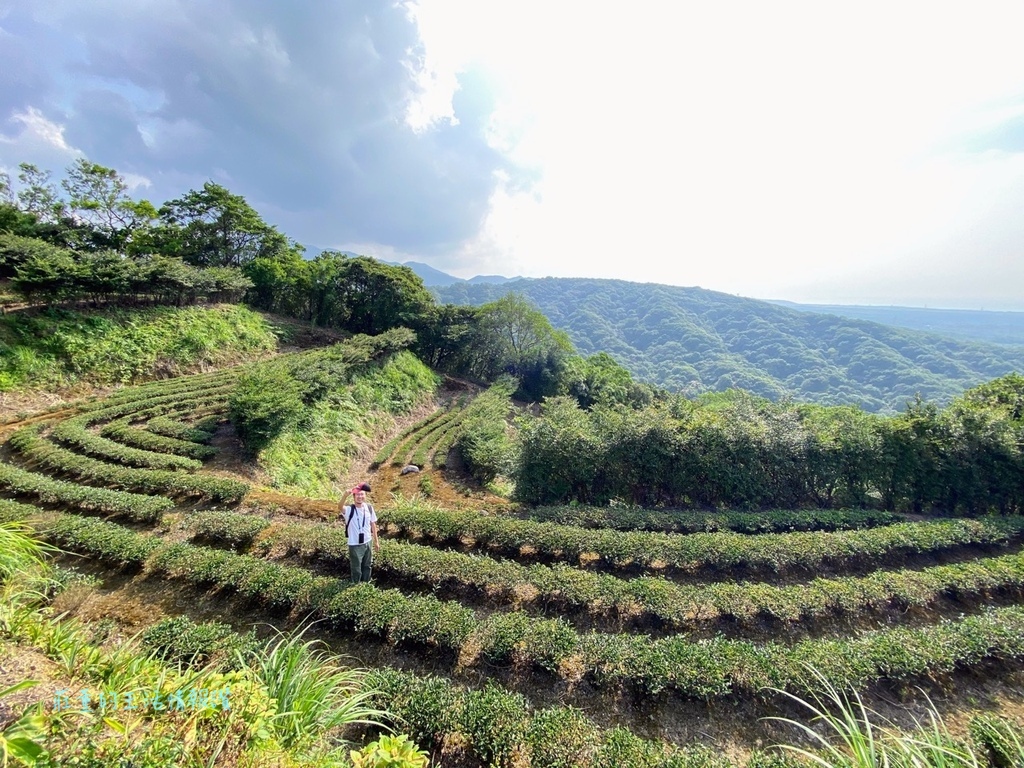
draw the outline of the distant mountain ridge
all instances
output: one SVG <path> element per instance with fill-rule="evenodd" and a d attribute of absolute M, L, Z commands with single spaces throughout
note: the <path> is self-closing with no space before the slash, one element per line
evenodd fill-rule
<path fill-rule="evenodd" d="M 412 261 L 402 263 L 385 261 L 385 263 L 397 266 L 406 266 L 413 270 L 423 281 L 428 288 L 441 287 L 462 283 L 473 284 L 502 284 L 521 279 L 517 277 L 511 278 L 494 275 L 479 275 L 472 278 L 466 279 L 456 277 L 432 267 L 424 263 Z"/>
<path fill-rule="evenodd" d="M 785 398 L 836 405 L 857 405 L 871 411 L 899 411 L 917 394 L 942 404 L 970 387 L 1013 371 L 1024 371 L 1024 347 L 971 341 L 879 324 L 870 320 L 818 313 L 702 289 L 585 278 L 520 279 L 498 284 L 458 283 L 431 288 L 442 302 L 477 305 L 493 301 L 513 289 L 532 301 L 558 329 L 565 330 L 581 354 L 608 352 L 639 379 L 689 394 L 739 387 L 773 399 Z"/>
<path fill-rule="evenodd" d="M 800 311 L 836 315 L 976 341 L 1004 344 L 1024 345 L 1024 312 L 940 309 L 894 306 L 804 304 L 782 300 L 766 300 L 770 303 Z M 524 278 L 493 275 L 479 275 L 467 280 L 456 277 L 421 262 L 410 261 L 403 263 L 420 276 L 427 287 L 443 287 L 461 283 L 477 284 L 484 283 L 501 285 Z M 396 261 L 384 263 L 399 265 Z"/>
<path fill-rule="evenodd" d="M 497 275 L 478 275 L 468 279 L 460 278 L 441 271 L 425 263 L 415 261 L 399 262 L 377 259 L 383 263 L 393 266 L 404 266 L 409 268 L 422 279 L 425 286 L 429 288 L 446 286 L 460 283 L 479 284 L 501 284 L 519 279 L 519 277 L 510 278 Z M 321 253 L 328 251 L 342 254 L 349 257 L 356 257 L 362 255 L 355 252 L 345 250 L 327 249 L 316 246 L 308 246 L 306 250 L 307 258 L 313 258 Z"/>

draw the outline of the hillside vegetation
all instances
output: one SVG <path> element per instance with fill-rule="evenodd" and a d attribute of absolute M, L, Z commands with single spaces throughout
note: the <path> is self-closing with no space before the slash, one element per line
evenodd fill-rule
<path fill-rule="evenodd" d="M 461 284 L 433 289 L 442 301 L 458 304 L 483 305 L 513 290 L 532 302 L 584 355 L 605 351 L 640 380 L 689 394 L 738 388 L 775 400 L 788 397 L 801 401 L 833 405 L 856 405 L 869 411 L 898 412 L 918 394 L 929 400 L 945 403 L 965 389 L 1010 372 L 1024 370 L 1024 349 L 956 340 L 835 315 L 815 314 L 702 289 L 582 278 L 523 279 L 501 285 Z"/>
<path fill-rule="evenodd" d="M 365 744 L 390 726 L 411 735 L 436 764 L 469 768 L 788 768 L 800 764 L 765 746 L 816 738 L 771 716 L 814 717 L 793 696 L 847 706 L 847 726 L 869 734 L 874 765 L 994 768 L 1021 764 L 1020 692 L 1024 663 L 1024 376 L 1006 371 L 1020 365 L 994 350 L 700 291 L 599 281 L 521 281 L 535 296 L 496 294 L 479 306 L 436 303 L 410 269 L 329 251 L 311 260 L 237 196 L 211 182 L 159 207 L 131 199 L 117 173 L 79 159 L 58 192 L 45 173 L 23 164 L 19 194 L 0 194 L 0 270 L 17 326 L 64 317 L 75 329 L 41 325 L 10 357 L 54 359 L 53 381 L 157 379 L 0 425 L 0 517 L 77 556 L 94 577 L 67 576 L 76 587 L 38 615 L 58 587 L 42 587 L 27 601 L 0 600 L 0 759 L 53 750 L 46 764 L 410 766 L 346 754 L 344 738 Z M 337 496 L 353 477 L 371 480 L 382 540 L 370 583 L 350 584 L 348 535 L 337 521 Z M 201 658 L 219 664 L 201 675 L 231 675 L 232 708 L 185 713 L 158 707 Z M 270 356 L 270 326 L 249 310 L 181 306 L 233 298 L 340 340 L 332 346 Z M 162 332 L 131 330 L 137 317 L 188 319 L 169 336 L 189 340 L 181 361 L 152 353 Z M 279 653 L 282 627 L 309 624 L 337 655 Z M 698 397 L 640 383 L 608 353 L 635 353 L 651 367 L 636 372 Z M 90 687 L 98 696 L 66 716 L 56 710 L 58 688 Z M 237 346 L 244 364 L 167 379 L 183 364 L 201 368 Z M 211 310 L 244 318 L 237 330 L 207 332 Z M 111 712 L 110 701 L 148 688 L 141 710 Z M 353 703 L 380 710 L 378 723 L 344 724 Z M 872 718 L 892 718 L 896 729 L 882 731 L 859 720 L 849 696 Z M 785 401 L 787 393 L 899 412 Z M 7 368 L 14 389 L 32 381 L 24 366 Z M 601 332 L 571 340 L 568 318 Z M 0 578 L 24 569 L 4 567 L 11 546 L 0 541 Z M 861 765 L 833 752 L 822 768 Z M 26 694 L 37 669 L 48 688 Z M 957 730 L 949 734 L 937 717 L 948 712 Z M 87 316 L 70 312 L 85 304 L 105 309 Z M 338 669 L 356 662 L 369 674 Z"/>
<path fill-rule="evenodd" d="M 87 311 L 52 309 L 42 312 L 16 312 L 0 316 L 0 391 L 67 388 L 81 382 L 97 385 L 121 384 L 254 359 L 276 350 L 278 339 L 270 323 L 261 315 L 241 305 L 220 305 L 208 307 L 178 307 L 112 308 Z"/>
<path fill-rule="evenodd" d="M 336 347 L 315 355 L 304 355 L 299 364 L 307 380 L 311 370 L 335 363 L 330 386 L 314 393 L 308 389 L 300 393 L 301 404 L 283 420 L 279 431 L 272 435 L 259 448 L 257 460 L 273 487 L 287 493 L 315 498 L 328 498 L 337 496 L 340 478 L 350 474 L 352 461 L 360 449 L 393 427 L 397 418 L 409 413 L 415 406 L 432 401 L 439 378 L 407 350 L 390 355 L 378 365 L 366 366 L 350 360 L 344 368 L 338 364 Z M 232 403 L 239 408 L 247 387 L 263 388 L 268 382 L 264 376 L 255 371 L 243 377 Z M 267 399 L 265 393 L 251 392 L 260 402 Z"/>
<path fill-rule="evenodd" d="M 78 749 L 156 766 L 149 750 L 195 749 L 206 764 L 231 764 L 234 756 L 252 749 L 266 765 L 346 765 L 339 738 L 372 739 L 379 729 L 353 730 L 332 719 L 345 705 L 312 697 L 337 662 L 324 658 L 286 674 L 266 667 L 279 635 L 271 633 L 269 649 L 249 631 L 266 623 L 315 620 L 318 635 L 372 668 L 345 689 L 429 752 L 434 764 L 510 768 L 680 768 L 795 768 L 797 764 L 758 750 L 798 735 L 760 719 L 780 713 L 807 719 L 780 691 L 813 699 L 824 685 L 811 666 L 840 689 L 858 692 L 909 732 L 921 749 L 941 749 L 946 761 L 910 761 L 906 765 L 1004 766 L 1020 759 L 1019 725 L 999 685 L 1015 686 L 1024 658 L 1024 525 L 1019 517 L 906 521 L 892 514 L 779 510 L 757 516 L 648 513 L 622 507 L 553 509 L 529 519 L 442 507 L 374 490 L 384 540 L 369 585 L 347 583 L 347 533 L 329 522 L 335 502 L 265 494 L 224 469 L 232 446 L 210 439 L 229 415 L 238 434 L 265 446 L 317 402 L 359 401 L 368 408 L 413 402 L 424 384 L 407 358 L 411 334 L 398 330 L 234 369 L 149 383 L 8 429 L 0 461 L 0 520 L 25 522 L 48 541 L 85 559 L 105 584 L 84 584 L 61 602 L 62 616 L 40 622 L 6 607 L 0 616 L 0 644 L 14 658 L 35 646 L 61 685 L 110 694 L 136 682 L 126 672 L 142 668 L 125 637 L 134 636 L 173 666 L 144 679 L 154 695 L 132 714 L 98 707 L 74 713 L 74 730 L 44 727 L 61 721 L 45 704 L 28 737 L 62 756 Z M 553 400 L 565 418 L 522 416 L 517 431 L 504 424 L 515 382 L 501 380 L 467 407 L 461 425 L 479 439 L 462 442 L 481 467 L 517 459 L 516 445 L 555 486 L 577 465 L 647 487 L 648 462 L 674 443 L 611 446 L 630 466 L 591 451 L 589 420 L 611 420 L 625 439 L 647 427 L 668 434 L 687 413 L 683 399 L 662 402 L 663 415 L 619 405 L 569 406 L 569 398 Z M 188 735 L 188 715 L 158 710 L 155 697 L 174 697 L 173 664 L 197 664 L 218 658 L 232 685 L 231 758 Z M 743 395 L 740 403 L 718 395 L 701 401 L 699 421 L 719 427 L 699 435 L 701 445 L 674 445 L 699 456 L 716 438 L 738 445 L 787 416 Z M 983 423 L 1005 439 L 978 449 L 1011 448 L 1024 390 L 1018 376 L 965 394 L 960 424 Z M 902 421 L 859 414 L 889 425 L 908 467 L 929 470 L 941 415 L 922 406 Z M 764 480 L 757 472 L 789 461 L 782 438 L 765 453 L 720 460 L 722 475 L 742 491 Z M 958 732 L 920 731 L 893 700 L 925 702 L 918 685 L 962 724 Z M 440 413 L 411 430 L 391 429 L 402 448 L 380 449 L 380 460 L 403 459 L 449 415 Z M 962 487 L 1020 473 L 1015 466 L 989 467 L 981 457 Z M 815 464 L 826 485 L 841 485 L 843 466 Z M 534 454 L 547 435 L 555 437 L 562 454 Z M 97 604 L 112 609 L 91 625 L 77 624 Z M 196 721 L 206 734 L 221 721 L 206 712 Z M 126 623 L 144 614 L 145 628 Z M 650 530 L 630 530 L 641 517 Z M 131 600 L 153 602 L 145 613 Z M 124 594 L 119 604 L 100 593 Z"/>

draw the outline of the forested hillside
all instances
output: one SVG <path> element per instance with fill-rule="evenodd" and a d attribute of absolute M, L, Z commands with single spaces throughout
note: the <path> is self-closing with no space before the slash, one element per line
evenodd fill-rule
<path fill-rule="evenodd" d="M 769 303 L 701 289 L 594 279 L 546 278 L 518 280 L 504 285 L 462 284 L 433 289 L 443 302 L 477 305 L 487 303 L 512 290 L 522 294 L 547 316 L 555 328 L 566 332 L 581 355 L 606 351 L 641 380 L 692 394 L 738 387 L 775 400 L 785 397 L 825 404 L 854 404 L 873 412 L 899 411 L 916 395 L 944 403 L 967 388 L 1012 371 L 1024 370 L 1024 350 L 992 344 L 974 343 L 832 315 L 802 312 Z"/>

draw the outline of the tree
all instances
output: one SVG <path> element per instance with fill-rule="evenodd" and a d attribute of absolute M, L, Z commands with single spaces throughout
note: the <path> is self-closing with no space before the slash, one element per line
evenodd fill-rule
<path fill-rule="evenodd" d="M 38 297 L 47 303 L 61 301 L 73 296 L 77 289 L 78 267 L 71 253 L 65 249 L 39 242 L 40 247 L 32 250 L 17 267 L 12 282 L 12 287 L 24 296 L 30 304 Z"/>
<path fill-rule="evenodd" d="M 479 309 L 470 306 L 451 304 L 430 307 L 415 327 L 417 332 L 416 354 L 432 368 L 454 374 L 464 374 L 469 372 L 471 358 L 470 345 L 479 322 Z"/>
<path fill-rule="evenodd" d="M 20 170 L 18 178 L 22 186 L 17 195 L 20 206 L 24 211 L 33 215 L 40 221 L 50 224 L 57 224 L 64 218 L 66 211 L 65 206 L 50 179 L 52 174 L 48 171 L 43 171 L 33 164 L 27 163 L 22 163 L 18 166 Z"/>
<path fill-rule="evenodd" d="M 519 427 L 520 443 L 514 475 L 516 500 L 532 504 L 555 504 L 573 501 L 588 503 L 603 501 L 595 498 L 595 481 L 605 461 L 606 443 L 598 436 L 591 415 L 581 409 L 573 399 L 566 397 L 556 397 L 545 400 L 539 417 L 521 420 Z"/>
<path fill-rule="evenodd" d="M 164 225 L 154 236 L 155 245 L 164 253 L 180 256 L 186 263 L 196 266 L 242 266 L 258 258 L 273 258 L 289 248 L 288 239 L 274 227 L 265 223 L 259 215 L 241 196 L 230 193 L 225 187 L 208 181 L 200 191 L 192 190 L 183 197 L 165 203 L 159 210 L 160 219 Z"/>
<path fill-rule="evenodd" d="M 512 375 L 520 381 L 519 395 L 538 400 L 557 391 L 561 368 L 574 349 L 567 335 L 553 328 L 547 318 L 520 294 L 511 293 L 479 308 L 480 320 L 472 345 L 474 354 L 473 369 L 483 378 L 492 380 L 502 373 Z"/>
<path fill-rule="evenodd" d="M 253 285 L 246 296 L 246 301 L 254 307 L 270 312 L 278 312 L 309 321 L 309 262 L 304 261 L 298 249 L 290 249 L 274 257 L 259 257 L 244 265 L 241 270 Z"/>
<path fill-rule="evenodd" d="M 12 188 L 9 174 L 4 171 L 0 171 L 0 205 L 15 206 L 16 199 Z"/>
<path fill-rule="evenodd" d="M 157 217 L 157 211 L 149 201 L 133 201 L 127 194 L 128 186 L 122 177 L 113 169 L 80 158 L 67 169 L 66 176 L 61 183 L 68 195 L 68 206 L 77 222 L 89 225 L 96 235 L 95 240 L 104 247 L 122 249 L 132 240 L 139 229 L 146 227 Z"/>
<path fill-rule="evenodd" d="M 627 369 L 617 363 L 611 356 L 603 351 L 586 358 L 574 355 L 568 358 L 562 376 L 561 386 L 562 392 L 576 398 L 581 407 L 588 408 L 598 405 L 627 404 L 635 407 L 651 402 L 652 393 L 650 388 L 635 382 Z"/>
<path fill-rule="evenodd" d="M 377 334 L 389 329 L 401 326 L 410 327 L 418 322 L 421 316 L 435 303 L 421 280 L 409 267 L 388 265 L 369 257 L 359 256 L 342 261 L 339 303 L 342 307 L 346 328 L 354 333 Z"/>

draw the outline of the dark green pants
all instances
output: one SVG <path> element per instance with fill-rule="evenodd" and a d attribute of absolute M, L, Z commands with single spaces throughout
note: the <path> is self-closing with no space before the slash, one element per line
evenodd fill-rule
<path fill-rule="evenodd" d="M 371 577 L 372 557 L 372 547 L 370 543 L 366 543 L 358 545 L 349 545 L 349 553 L 351 576 L 351 583 L 369 582 Z"/>

